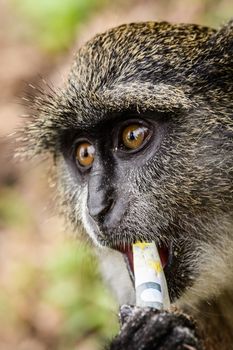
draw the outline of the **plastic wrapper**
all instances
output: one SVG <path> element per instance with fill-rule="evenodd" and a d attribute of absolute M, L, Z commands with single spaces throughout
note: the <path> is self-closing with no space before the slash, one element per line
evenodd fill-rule
<path fill-rule="evenodd" d="M 136 305 L 142 307 L 146 306 L 155 308 L 159 310 L 164 309 L 168 309 L 170 305 L 170 301 L 168 291 L 166 280 L 160 259 L 159 253 L 155 243 L 149 243 L 140 242 L 133 244 L 134 275 L 135 279 L 136 301 Z"/>

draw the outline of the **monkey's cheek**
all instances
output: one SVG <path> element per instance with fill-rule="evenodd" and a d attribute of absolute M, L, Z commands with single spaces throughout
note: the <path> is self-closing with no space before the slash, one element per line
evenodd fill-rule
<path fill-rule="evenodd" d="M 191 288 L 195 280 L 198 275 L 198 271 L 196 271 L 190 262 L 191 261 L 184 260 L 180 260 L 174 257 L 172 263 L 165 267 L 164 271 L 167 282 L 169 293 L 170 298 L 172 303 L 176 301 L 178 299 L 190 288 Z"/>

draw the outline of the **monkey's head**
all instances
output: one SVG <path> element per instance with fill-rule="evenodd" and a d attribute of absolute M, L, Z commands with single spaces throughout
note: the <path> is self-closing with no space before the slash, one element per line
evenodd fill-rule
<path fill-rule="evenodd" d="M 120 26 L 95 37 L 79 50 L 64 90 L 54 93 L 46 93 L 36 101 L 37 116 L 29 120 L 24 132 L 24 139 L 27 152 L 32 155 L 49 152 L 54 156 L 58 177 L 57 185 L 65 215 L 75 228 L 82 227 L 97 245 L 120 251 L 126 255 L 131 266 L 131 244 L 136 241 L 155 241 L 159 248 L 172 300 L 186 294 L 201 296 L 213 295 L 233 281 L 232 274 L 224 273 L 233 256 L 232 205 L 232 186 L 233 86 L 232 82 L 233 64 L 233 27 L 232 22 L 218 30 L 192 25 L 175 25 L 148 22 Z"/>

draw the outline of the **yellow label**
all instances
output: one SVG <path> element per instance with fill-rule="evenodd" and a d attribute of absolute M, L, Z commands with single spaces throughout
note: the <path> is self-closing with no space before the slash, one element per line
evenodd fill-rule
<path fill-rule="evenodd" d="M 160 262 L 158 261 L 154 261 L 152 260 L 148 262 L 148 266 L 150 267 L 158 273 L 160 273 L 162 271 L 162 267 Z"/>
<path fill-rule="evenodd" d="M 136 247 L 138 247 L 143 250 L 147 247 L 150 246 L 151 243 L 142 242 L 138 242 L 133 245 Z"/>

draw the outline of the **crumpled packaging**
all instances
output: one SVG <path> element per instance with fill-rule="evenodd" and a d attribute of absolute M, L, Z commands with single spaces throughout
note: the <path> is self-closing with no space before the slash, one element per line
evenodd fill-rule
<path fill-rule="evenodd" d="M 170 301 L 168 291 L 167 284 L 164 272 L 162 266 L 158 250 L 154 242 L 150 243 L 138 242 L 133 245 L 134 273 L 135 280 L 136 300 L 136 305 L 142 307 L 151 307 L 160 310 L 164 309 L 168 309 L 170 305 Z"/>

